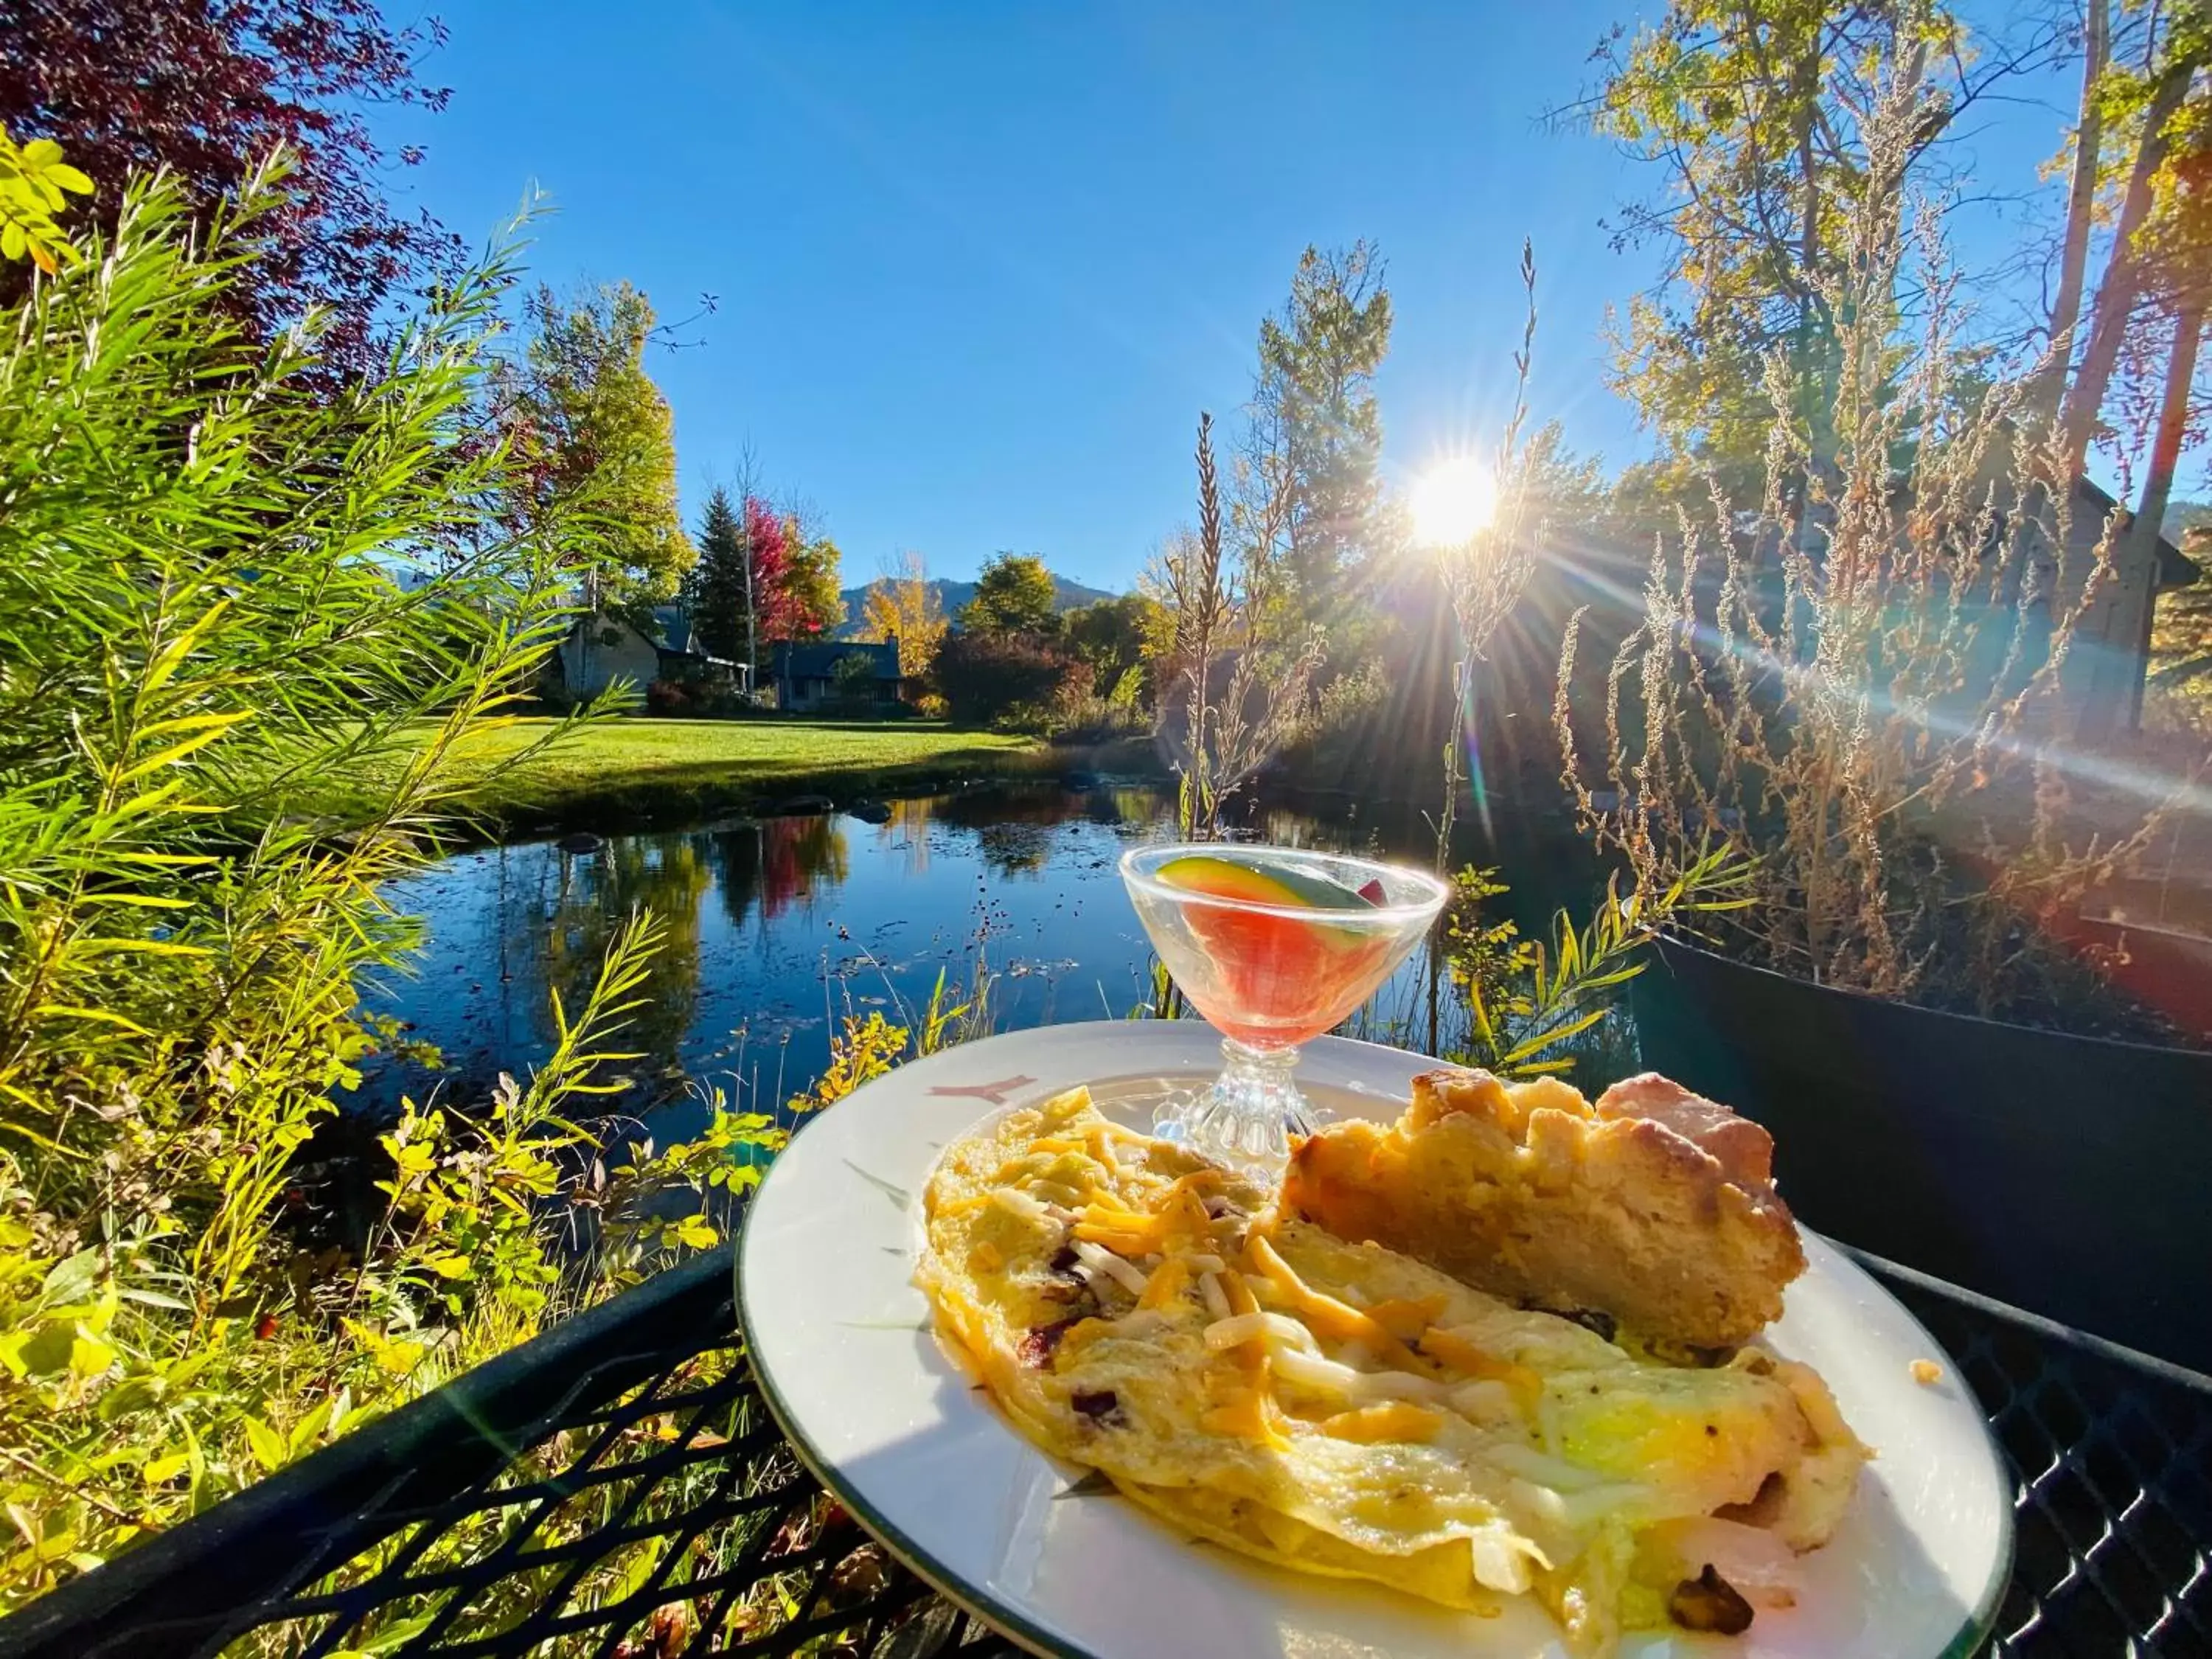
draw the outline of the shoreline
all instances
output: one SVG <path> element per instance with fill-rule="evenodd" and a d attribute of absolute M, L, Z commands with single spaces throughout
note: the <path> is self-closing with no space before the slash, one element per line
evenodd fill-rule
<path fill-rule="evenodd" d="M 462 801 L 463 821 L 441 839 L 445 850 L 454 851 L 574 830 L 606 834 L 696 823 L 719 817 L 772 814 L 777 805 L 805 803 L 805 811 L 836 810 L 894 797 L 948 792 L 973 782 L 1042 780 L 1076 772 L 1166 780 L 1149 741 L 1140 738 L 1058 746 L 1044 739 L 903 723 L 688 720 L 653 721 L 657 738 L 672 727 L 697 728 L 703 754 L 670 761 L 623 757 L 618 751 L 645 722 L 618 717 L 517 775 L 502 778 L 490 799 Z M 855 751 L 839 758 L 807 760 L 803 750 L 837 746 Z M 595 741 L 603 756 L 596 764 L 579 767 L 577 752 Z M 882 759 L 870 750 L 921 750 L 910 758 Z M 760 738 L 755 746 L 731 741 L 739 733 Z M 809 737 L 842 739 L 838 744 L 805 742 Z"/>

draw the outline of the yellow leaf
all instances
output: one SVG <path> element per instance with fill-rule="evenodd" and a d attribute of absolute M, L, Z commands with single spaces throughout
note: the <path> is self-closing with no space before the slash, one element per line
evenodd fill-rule
<path fill-rule="evenodd" d="M 112 1011 L 96 1007 L 71 1005 L 49 1003 L 38 1006 L 34 1012 L 40 1017 L 71 1018 L 108 1024 L 138 1036 L 151 1036 L 144 1027 Z"/>
<path fill-rule="evenodd" d="M 165 1484 L 189 1468 L 192 1461 L 189 1451 L 163 1455 L 149 1460 L 143 1467 L 142 1476 L 148 1486 L 158 1486 Z"/>
<path fill-rule="evenodd" d="M 252 717 L 252 710 L 243 710 L 179 716 L 155 721 L 139 729 L 142 738 L 172 732 L 197 731 L 211 727 L 224 728 Z"/>
<path fill-rule="evenodd" d="M 172 764 L 221 738 L 225 733 L 222 728 L 198 732 L 149 757 L 132 765 L 119 775 L 118 781 L 127 782 Z"/>
<path fill-rule="evenodd" d="M 70 1347 L 69 1365 L 71 1372 L 82 1378 L 89 1379 L 102 1375 L 114 1364 L 118 1355 L 113 1346 L 81 1324 Z"/>
<path fill-rule="evenodd" d="M 276 1431 L 258 1419 L 248 1417 L 244 1419 L 244 1425 L 252 1454 L 266 1472 L 273 1473 L 283 1467 L 286 1453 L 285 1441 Z"/>
<path fill-rule="evenodd" d="M 428 1351 L 428 1344 L 417 1341 L 386 1341 L 377 1345 L 373 1356 L 380 1369 L 392 1375 L 404 1376 L 414 1370 Z"/>

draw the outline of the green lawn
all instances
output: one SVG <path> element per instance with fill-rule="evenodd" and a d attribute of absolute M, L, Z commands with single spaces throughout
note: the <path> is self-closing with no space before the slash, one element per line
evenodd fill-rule
<path fill-rule="evenodd" d="M 918 722 L 884 724 L 835 721 L 669 720 L 620 717 L 589 726 L 557 742 L 550 750 L 490 784 L 475 804 L 496 817 L 518 821 L 583 820 L 602 809 L 640 811 L 658 817 L 806 793 L 827 793 L 845 802 L 865 792 L 923 775 L 952 776 L 1054 769 L 1048 750 L 1035 739 Z M 532 719 L 481 736 L 465 752 L 467 760 L 487 763 L 538 740 L 553 721 Z"/>

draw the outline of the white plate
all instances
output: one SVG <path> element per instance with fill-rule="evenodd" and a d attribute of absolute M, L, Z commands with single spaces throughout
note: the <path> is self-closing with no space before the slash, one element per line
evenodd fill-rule
<path fill-rule="evenodd" d="M 1553 1622 L 1526 1598 L 1500 1619 L 1464 1616 L 1386 1590 L 1273 1570 L 1180 1535 L 1124 1501 L 1076 1486 L 1084 1471 L 1053 1462 L 1012 1431 L 939 1346 L 911 1273 L 921 1236 L 919 1197 L 941 1149 L 983 1119 L 1084 1082 L 1107 1114 L 1141 1127 L 1164 1091 L 1218 1069 L 1218 1039 L 1196 1024 L 1121 1022 L 1041 1028 L 964 1046 L 897 1069 L 820 1115 L 780 1157 L 752 1201 L 738 1255 L 738 1293 L 752 1363 L 775 1415 L 806 1463 L 866 1525 L 933 1585 L 1038 1652 L 1109 1659 L 1279 1655 L 1285 1659 L 1534 1659 L 1563 1652 Z M 1820 1238 L 1807 1237 L 1809 1265 L 1770 1337 L 1778 1352 L 1812 1362 L 1829 1381 L 1848 1420 L 1878 1454 L 1836 1539 L 1804 1560 L 1805 1590 L 1794 1610 L 1763 1612 L 1741 1639 L 1655 1632 L 1628 1640 L 1624 1654 L 1763 1659 L 1929 1659 L 1972 1653 L 1986 1633 L 2008 1578 L 2012 1546 L 2010 1488 L 1972 1394 L 1924 1329 L 1862 1270 Z M 1413 1076 L 1435 1064 L 1418 1055 L 1337 1038 L 1308 1046 L 1299 1079 L 1316 1101 L 1345 1115 L 1395 1118 Z M 1942 1365 L 1936 1386 L 1915 1383 L 1907 1369 L 1918 1358 Z"/>

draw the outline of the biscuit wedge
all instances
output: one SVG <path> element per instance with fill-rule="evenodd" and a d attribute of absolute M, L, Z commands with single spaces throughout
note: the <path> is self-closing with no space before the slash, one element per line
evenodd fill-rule
<path fill-rule="evenodd" d="M 1353 1120 L 1328 1125 L 1296 1149 L 1283 1186 L 1283 1208 L 1352 1241 L 1370 1240 L 1430 1264 L 1479 1289 L 1528 1307 L 1607 1317 L 1647 1343 L 1674 1350 L 1725 1350 L 1746 1342 L 1782 1312 L 1784 1289 L 1806 1265 L 1796 1224 L 1771 1184 L 1771 1140 L 1763 1127 L 1654 1073 L 1618 1082 L 1594 1103 L 1554 1078 L 1509 1085 L 1484 1071 L 1439 1070 L 1416 1079 L 1409 1107 L 1395 1126 Z"/>

